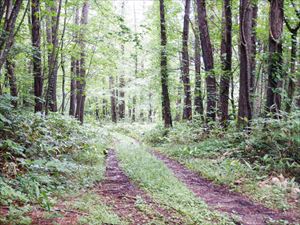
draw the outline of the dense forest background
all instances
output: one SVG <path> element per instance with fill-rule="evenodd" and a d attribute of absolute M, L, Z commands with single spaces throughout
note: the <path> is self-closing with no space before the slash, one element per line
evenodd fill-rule
<path fill-rule="evenodd" d="M 243 121 L 266 116 L 270 113 L 278 117 L 295 110 L 299 105 L 299 82 L 298 76 L 299 58 L 298 48 L 299 12 L 299 3 L 292 1 L 253 1 L 249 2 L 227 1 L 198 2 L 199 8 L 195 2 L 166 1 L 165 3 L 144 1 L 85 1 L 39 1 L 35 2 L 21 1 L 3 1 L 1 7 L 1 87 L 0 92 L 3 97 L 9 95 L 14 98 L 13 103 L 15 107 L 33 107 L 36 112 L 57 112 L 74 116 L 83 122 L 84 117 L 93 117 L 98 120 L 159 121 L 163 110 L 175 121 L 197 119 L 217 120 L 225 123 L 236 120 Z M 166 72 L 161 71 L 160 60 L 166 60 Z M 161 88 L 161 73 L 168 87 Z M 160 55 L 161 50 L 166 51 L 166 59 Z M 161 94 L 165 105 L 161 108 Z M 159 4 L 163 4 L 164 8 L 159 10 Z M 163 26 L 160 37 L 160 22 Z M 167 39 L 161 42 L 161 38 Z"/>
<path fill-rule="evenodd" d="M 157 190 L 144 179 L 145 174 L 132 174 L 132 171 L 147 171 L 156 174 L 155 169 L 134 164 L 138 157 L 148 165 L 155 162 L 137 142 L 134 148 L 143 150 L 134 152 L 128 151 L 135 139 L 157 148 L 159 152 L 179 161 L 190 169 L 219 184 L 227 185 L 231 188 L 270 208 L 283 210 L 294 209 L 299 211 L 300 151 L 300 2 L 295 0 L 71 0 L 0 0 L 0 217 L 0 223 L 12 224 L 17 220 L 27 223 L 37 217 L 29 213 L 36 204 L 50 212 L 62 194 L 87 188 L 104 178 L 106 156 L 115 157 L 111 150 L 115 148 L 123 169 L 130 178 L 140 183 L 155 196 Z M 84 224 L 94 221 L 122 224 L 116 215 L 99 213 L 110 209 L 102 204 L 82 220 Z M 197 208 L 188 216 L 189 203 L 178 203 L 176 210 L 188 217 L 187 223 L 204 224 L 196 215 L 202 208 Z M 87 210 L 85 203 L 93 205 L 99 197 L 85 197 L 89 199 L 80 199 L 76 209 Z M 156 197 L 169 207 L 173 200 L 165 197 Z M 175 183 L 174 196 L 184 190 Z M 153 181 L 162 182 L 161 178 L 152 177 Z M 190 197 L 186 197 L 188 202 L 197 201 Z M 226 221 L 214 216 L 215 221 Z M 174 186 L 171 179 L 168 188 Z"/>

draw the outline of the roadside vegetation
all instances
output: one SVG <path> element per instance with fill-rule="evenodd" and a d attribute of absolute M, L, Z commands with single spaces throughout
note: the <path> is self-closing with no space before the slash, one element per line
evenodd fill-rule
<path fill-rule="evenodd" d="M 109 140 L 109 136 L 105 130 L 87 125 L 82 127 L 75 119 L 57 114 L 50 114 L 46 119 L 40 114 L 35 114 L 28 111 L 22 111 L 12 110 L 9 98 L 5 99 L 1 95 L 0 114 L 0 175 L 0 200 L 1 212 L 6 216 L 0 218 L 0 224 L 30 224 L 30 219 L 27 214 L 34 208 L 51 212 L 53 208 L 63 196 L 71 195 L 76 193 L 82 189 L 90 187 L 93 183 L 102 179 L 105 168 L 104 159 L 104 150 Z"/>
<path fill-rule="evenodd" d="M 281 120 L 271 119 L 261 119 L 253 121 L 251 131 L 247 132 L 236 129 L 234 123 L 230 124 L 226 130 L 222 128 L 216 123 L 211 125 L 214 129 L 203 128 L 195 123 L 176 123 L 173 129 L 166 129 L 159 125 L 154 126 L 142 125 L 119 124 L 115 129 L 138 140 L 142 141 L 157 150 L 179 161 L 208 179 L 213 181 L 218 184 L 222 184 L 229 185 L 233 190 L 244 193 L 254 200 L 272 208 L 283 209 L 295 208 L 300 209 L 299 201 L 300 197 L 299 181 L 300 167 L 300 135 L 299 128 L 300 124 L 298 112 Z"/>

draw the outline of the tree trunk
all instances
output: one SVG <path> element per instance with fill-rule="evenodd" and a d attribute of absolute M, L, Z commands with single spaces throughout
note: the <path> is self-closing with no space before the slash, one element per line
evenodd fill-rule
<path fill-rule="evenodd" d="M 164 0 L 160 0 L 160 18 L 161 38 L 161 75 L 162 95 L 162 113 L 164 121 L 164 126 L 167 128 L 172 127 L 172 119 L 171 115 L 170 102 L 168 88 L 168 78 L 167 57 L 167 35 L 166 30 L 165 11 Z"/>
<path fill-rule="evenodd" d="M 76 115 L 77 99 L 77 95 L 80 93 L 77 93 L 77 82 L 79 74 L 79 63 L 76 57 L 72 56 L 71 59 L 71 73 L 70 92 L 70 104 L 69 115 L 74 116 Z M 79 25 L 79 9 L 77 6 L 75 10 L 74 23 L 77 28 Z M 77 31 L 73 33 L 73 37 L 75 41 L 75 45 L 79 44 L 78 43 L 78 33 Z"/>
<path fill-rule="evenodd" d="M 269 22 L 270 26 L 269 37 L 269 60 L 268 75 L 267 98 L 267 102 L 266 104 L 268 112 L 276 113 L 278 114 L 281 107 L 281 98 L 280 94 L 278 90 L 280 88 L 282 76 L 282 43 L 283 21 L 284 14 L 283 9 L 283 0 L 270 0 L 270 13 Z"/>
<path fill-rule="evenodd" d="M 291 52 L 290 69 L 290 73 L 288 81 L 287 98 L 286 107 L 286 111 L 289 112 L 291 111 L 295 89 L 295 82 L 294 82 L 296 70 L 296 66 L 297 48 L 297 37 L 298 31 L 300 28 L 300 10 L 299 12 L 299 16 L 297 13 L 299 20 L 298 24 L 294 27 L 293 28 L 285 17 L 285 22 L 287 27 L 291 34 Z M 298 78 L 299 79 L 300 81 L 300 78 Z"/>
<path fill-rule="evenodd" d="M 202 91 L 201 82 L 202 84 L 201 77 L 201 55 L 200 50 L 201 52 L 200 45 L 200 35 L 199 28 L 198 24 L 199 24 L 198 20 L 196 4 L 194 5 L 195 23 L 194 35 L 195 37 L 195 44 L 194 48 L 195 50 L 194 54 L 195 66 L 195 83 L 194 96 L 195 114 L 197 114 L 203 117 L 203 106 L 202 95 Z"/>
<path fill-rule="evenodd" d="M 238 122 L 240 126 L 244 126 L 249 124 L 249 122 L 252 118 L 251 108 L 250 101 L 250 86 L 249 81 L 250 83 L 251 69 L 251 48 L 252 42 L 251 38 L 252 28 L 252 11 L 251 0 L 240 0 L 240 87 L 239 91 L 238 114 Z"/>
<path fill-rule="evenodd" d="M 153 120 L 153 114 L 152 116 L 153 112 L 152 106 L 153 108 L 152 103 L 152 94 L 150 91 L 148 95 L 149 99 L 149 105 L 148 118 L 149 122 L 152 122 Z"/>
<path fill-rule="evenodd" d="M 17 86 L 15 72 L 15 63 L 11 57 L 9 57 L 11 56 L 7 57 L 6 63 L 7 75 L 10 87 L 10 95 L 13 97 L 17 98 L 18 96 Z M 12 106 L 13 104 L 14 108 L 17 108 L 17 99 L 13 99 L 12 102 Z"/>
<path fill-rule="evenodd" d="M 182 44 L 182 78 L 184 90 L 184 98 L 183 115 L 183 119 L 186 120 L 191 120 L 192 118 L 192 110 L 191 95 L 191 91 L 189 73 L 189 54 L 188 50 L 189 32 L 189 25 L 190 5 L 190 0 L 185 0 L 185 6 L 184 23 L 183 27 Z"/>
<path fill-rule="evenodd" d="M 206 5 L 205 0 L 197 0 L 197 7 L 199 27 L 200 32 L 200 36 L 202 51 L 204 64 L 206 73 L 207 73 L 206 79 L 207 93 L 207 119 L 210 120 L 215 120 L 216 116 L 216 80 L 213 71 L 214 67 L 213 52 L 210 38 L 209 33 L 207 20 L 206 9 Z"/>
<path fill-rule="evenodd" d="M 65 65 L 65 60 L 64 51 L 61 51 L 61 60 L 62 78 L 62 97 L 61 112 L 64 116 L 66 96 L 65 87 L 66 76 Z M 64 40 L 66 28 L 67 18 L 67 6 L 68 0 L 65 0 L 64 9 L 64 14 L 63 31 L 61 37 L 61 50 L 65 49 L 64 48 Z"/>
<path fill-rule="evenodd" d="M 51 4 L 50 10 L 52 14 L 51 19 L 51 44 L 52 46 L 50 56 L 50 60 L 48 63 L 48 85 L 46 99 L 46 114 L 47 114 L 49 110 L 53 112 L 57 112 L 57 100 L 56 91 L 57 83 L 58 61 L 58 37 L 59 23 L 61 10 L 62 0 L 59 0 L 58 7 L 56 0 L 54 0 L 52 6 Z"/>
<path fill-rule="evenodd" d="M 15 26 L 18 15 L 23 1 L 21 0 L 16 0 L 13 6 L 13 1 L 6 1 L 6 12 L 5 19 L 2 26 L 0 28 L 2 31 L 0 35 L 0 72 L 5 62 L 13 43 L 15 34 Z M 1 17 L 3 16 L 5 3 L 3 5 L 3 12 Z"/>
<path fill-rule="evenodd" d="M 120 120 L 125 118 L 125 90 L 124 92 L 125 84 L 125 72 L 123 69 L 120 75 L 119 82 L 119 96 L 120 98 L 118 102 L 119 102 L 118 111 Z M 122 3 L 122 18 L 124 18 L 125 2 L 125 0 L 123 0 Z M 122 53 L 122 60 L 124 60 L 124 45 L 123 43 L 121 47 Z M 135 10 L 134 13 L 135 15 Z M 136 21 L 135 22 L 136 24 Z"/>
<path fill-rule="evenodd" d="M 222 74 L 220 82 L 220 106 L 221 118 L 221 122 L 225 127 L 227 124 L 227 122 L 229 118 L 228 109 L 229 94 L 230 78 L 232 75 L 231 68 L 232 70 L 232 19 L 231 4 L 231 0 L 224 0 L 223 3 L 223 16 L 222 29 L 221 52 Z"/>
<path fill-rule="evenodd" d="M 42 69 L 41 48 L 41 37 L 40 16 L 40 1 L 38 0 L 31 0 L 31 10 L 32 32 L 32 37 L 33 57 L 32 61 L 33 67 L 34 84 L 35 106 L 35 112 L 41 112 L 43 108 L 43 99 L 42 101 L 43 93 L 43 76 Z"/>
<path fill-rule="evenodd" d="M 256 41 L 257 43 L 256 32 L 257 25 L 258 9 L 257 3 L 258 2 L 254 1 L 250 4 L 252 4 L 252 32 L 251 39 L 252 43 L 251 50 L 251 67 L 250 86 L 250 101 L 252 113 L 253 115 L 253 108 L 255 93 L 256 71 Z"/>
<path fill-rule="evenodd" d="M 125 79 L 124 74 L 121 74 L 119 80 L 119 105 L 118 109 L 119 107 L 118 113 L 119 111 L 119 117 L 120 119 L 124 119 L 125 117 L 125 94 L 124 90 L 125 86 Z"/>
<path fill-rule="evenodd" d="M 136 120 L 136 96 L 134 96 L 133 99 L 132 103 L 133 107 L 132 105 L 132 110 L 131 115 L 132 113 L 131 118 L 132 116 L 132 121 L 135 122 Z"/>
<path fill-rule="evenodd" d="M 115 96 L 114 79 L 111 75 L 109 78 L 109 88 L 111 91 L 111 116 L 112 122 L 116 123 L 117 121 L 116 105 Z"/>
<path fill-rule="evenodd" d="M 80 35 L 80 41 L 79 43 L 81 51 L 80 56 L 80 96 L 81 94 L 80 99 L 79 105 L 77 105 L 78 110 L 77 111 L 77 117 L 81 123 L 82 124 L 83 124 L 84 118 L 84 110 L 86 95 L 86 61 L 85 63 L 86 56 L 86 52 L 85 35 L 86 27 L 88 20 L 89 5 L 89 1 L 85 0 L 82 9 L 81 22 L 81 26 L 83 26 Z"/>

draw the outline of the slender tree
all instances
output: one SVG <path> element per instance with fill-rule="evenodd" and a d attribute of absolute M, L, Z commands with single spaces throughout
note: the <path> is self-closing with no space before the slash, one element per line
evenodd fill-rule
<path fill-rule="evenodd" d="M 46 115 L 48 112 L 48 110 L 55 112 L 57 111 L 57 97 L 56 90 L 57 84 L 58 62 L 58 53 L 59 49 L 58 34 L 60 17 L 62 4 L 62 0 L 58 0 L 58 6 L 56 1 L 57 0 L 53 1 L 50 7 L 47 7 L 50 9 L 51 15 L 51 24 L 50 22 L 51 30 L 51 36 L 49 33 L 48 36 L 48 43 L 51 47 L 49 55 L 48 66 L 48 85 L 46 97 L 46 107 L 45 105 Z M 48 27 L 48 33 L 50 32 L 50 27 Z"/>
<path fill-rule="evenodd" d="M 222 16 L 223 14 L 222 25 L 222 31 L 221 48 L 221 52 L 222 74 L 220 82 L 220 103 L 221 121 L 225 127 L 229 116 L 228 112 L 229 92 L 230 81 L 232 65 L 232 19 L 231 4 L 231 0 L 224 0 L 223 3 L 223 9 Z"/>
<path fill-rule="evenodd" d="M 195 19 L 194 17 L 195 25 L 193 31 L 194 31 L 195 41 L 194 51 L 195 71 L 195 81 L 194 98 L 195 114 L 199 114 L 202 118 L 203 114 L 203 106 L 202 95 L 202 91 L 201 82 L 202 84 L 201 77 L 201 55 L 200 50 L 201 52 L 200 45 L 200 33 L 198 23 L 199 25 L 197 11 L 196 2 L 194 1 L 194 11 Z"/>
<path fill-rule="evenodd" d="M 250 83 L 249 85 L 251 74 L 251 50 L 252 42 L 251 38 L 252 28 L 252 11 L 251 0 L 240 0 L 240 59 L 240 87 L 239 91 L 238 114 L 238 121 L 240 126 L 247 125 L 252 118 L 251 108 L 250 101 Z"/>
<path fill-rule="evenodd" d="M 12 58 L 11 56 L 8 56 L 6 61 L 7 77 L 9 82 L 10 90 L 10 95 L 13 97 L 18 97 L 17 82 L 16 83 L 15 66 L 15 62 Z M 14 108 L 17 108 L 17 99 L 13 99 L 12 102 L 12 106 L 13 104 Z"/>
<path fill-rule="evenodd" d="M 286 17 L 285 19 L 284 17 L 286 26 L 287 27 L 291 35 L 291 50 L 290 57 L 291 55 L 290 64 L 290 75 L 288 81 L 287 97 L 288 97 L 286 104 L 286 111 L 289 112 L 291 111 L 294 93 L 295 91 L 295 83 L 294 78 L 295 80 L 296 67 L 297 47 L 297 38 L 298 32 L 300 28 L 300 10 L 295 9 L 295 4 L 292 0 L 292 4 L 295 10 L 297 18 L 299 19 L 298 23 L 294 26 L 293 27 Z M 298 87 L 300 90 L 300 78 L 298 78 L 299 87 Z"/>
<path fill-rule="evenodd" d="M 71 56 L 71 73 L 70 92 L 70 104 L 69 115 L 74 116 L 76 115 L 77 97 L 78 94 L 79 96 L 79 91 L 77 94 L 77 80 L 78 82 L 78 86 L 80 85 L 79 78 L 79 74 L 80 66 L 79 61 L 76 56 Z M 74 24 L 77 28 L 79 25 L 79 8 L 77 5 L 75 8 L 74 23 Z M 78 33 L 79 32 L 75 31 L 73 33 L 73 38 L 75 42 L 75 46 L 77 46 L 79 45 L 78 40 Z"/>
<path fill-rule="evenodd" d="M 5 32 L 1 32 L 0 37 L 0 72 L 6 60 L 6 59 L 13 44 L 15 33 L 16 21 L 23 1 L 21 0 L 20 0 L 13 1 L 4 1 L 1 3 L 1 7 L 0 22 L 2 19 L 2 17 L 4 17 L 4 21 L 2 24 L 0 23 L 0 29 L 4 31 Z"/>
<path fill-rule="evenodd" d="M 208 28 L 206 8 L 206 4 L 205 0 L 197 0 L 197 10 L 199 26 L 200 33 L 201 47 L 202 51 L 205 70 L 207 74 L 206 78 L 207 94 L 207 119 L 210 120 L 215 120 L 216 116 L 216 81 L 213 70 L 214 68 L 213 51 Z"/>
<path fill-rule="evenodd" d="M 89 2 L 88 0 L 85 0 L 83 4 L 82 10 L 81 21 L 81 28 L 79 44 L 80 48 L 80 67 L 79 92 L 79 99 L 77 100 L 76 117 L 82 123 L 83 123 L 84 117 L 84 110 L 86 95 L 86 43 L 85 36 L 86 26 L 88 22 Z"/>
<path fill-rule="evenodd" d="M 64 114 L 66 101 L 66 94 L 67 96 L 65 89 L 66 77 L 65 60 L 66 62 L 65 52 L 63 51 L 65 42 L 65 40 L 64 42 L 66 30 L 67 20 L 67 8 L 68 0 L 65 0 L 64 7 L 64 15 L 63 28 L 61 38 L 61 58 L 60 56 L 61 61 L 60 64 L 62 72 L 62 87 L 61 85 L 62 95 L 61 112 L 63 114 Z"/>
<path fill-rule="evenodd" d="M 125 90 L 124 92 L 125 84 L 125 73 L 124 69 L 123 69 L 120 75 L 119 80 L 119 98 L 120 96 L 118 110 L 120 120 L 125 118 Z M 125 6 L 125 0 L 123 0 L 122 3 L 122 8 L 121 6 L 122 13 L 122 17 L 124 20 Z M 121 45 L 122 56 L 122 60 L 124 60 L 124 56 L 125 48 L 124 44 Z M 134 20 L 135 26 L 135 31 L 136 29 L 136 23 L 135 6 L 135 2 L 134 4 L 134 14 L 135 22 Z"/>
<path fill-rule="evenodd" d="M 43 108 L 43 102 L 42 98 L 43 92 L 43 76 L 42 69 L 41 48 L 41 37 L 40 16 L 40 1 L 38 0 L 31 0 L 31 11 L 32 35 L 33 57 L 32 63 L 33 67 L 34 84 L 35 106 L 35 112 L 41 112 Z"/>
<path fill-rule="evenodd" d="M 167 57 L 167 34 L 166 30 L 165 11 L 164 0 L 160 0 L 160 19 L 161 47 L 161 75 L 162 95 L 162 114 L 164 121 L 164 126 L 167 128 L 172 127 L 172 120 L 170 106 L 170 102 L 168 88 L 168 78 Z"/>
<path fill-rule="evenodd" d="M 116 105 L 115 90 L 114 83 L 114 79 L 111 75 L 109 78 L 109 87 L 111 94 L 110 93 L 111 107 L 111 116 L 112 122 L 116 123 L 117 121 L 117 116 Z"/>
<path fill-rule="evenodd" d="M 183 119 L 187 120 L 191 120 L 192 118 L 192 113 L 191 92 L 190 82 L 189 71 L 189 54 L 188 50 L 189 34 L 189 22 L 190 8 L 191 2 L 190 0 L 186 0 L 185 3 L 185 9 L 183 26 L 182 43 L 182 78 L 184 90 L 184 100 L 183 115 Z"/>
<path fill-rule="evenodd" d="M 269 31 L 269 60 L 268 75 L 267 98 L 267 104 L 266 102 L 267 112 L 278 113 L 281 108 L 281 96 L 278 89 L 282 88 L 281 87 L 282 71 L 282 43 L 283 21 L 284 16 L 283 9 L 283 0 L 270 0 L 270 4 Z"/>
<path fill-rule="evenodd" d="M 256 30 L 257 26 L 258 8 L 258 4 L 257 0 L 251 2 L 252 8 L 252 30 L 251 39 L 252 43 L 251 50 L 251 67 L 250 86 L 250 99 L 252 112 L 253 114 L 253 107 L 255 92 L 256 74 L 256 51 L 257 53 L 256 46 L 257 39 Z"/>

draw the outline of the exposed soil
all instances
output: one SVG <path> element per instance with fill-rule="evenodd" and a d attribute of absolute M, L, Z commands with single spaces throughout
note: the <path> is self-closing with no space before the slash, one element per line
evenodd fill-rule
<path fill-rule="evenodd" d="M 114 150 L 110 150 L 107 157 L 105 178 L 96 188 L 96 192 L 100 195 L 107 205 L 111 206 L 113 210 L 116 214 L 122 218 L 128 220 L 132 224 L 151 224 L 152 221 L 163 221 L 167 224 L 182 224 L 181 219 L 176 216 L 174 212 L 165 209 L 151 199 L 147 194 L 132 183 L 119 166 L 115 151 Z M 138 206 L 137 201 L 142 201 L 151 209 L 149 211 L 143 210 Z"/>
<path fill-rule="evenodd" d="M 269 209 L 259 204 L 252 201 L 247 197 L 237 193 L 231 191 L 225 186 L 219 186 L 214 184 L 206 179 L 202 178 L 199 174 L 188 169 L 177 161 L 170 158 L 154 150 L 153 153 L 156 157 L 164 162 L 173 172 L 176 177 L 187 185 L 195 194 L 197 196 L 204 200 L 207 204 L 218 211 L 225 212 L 231 215 L 236 215 L 240 217 L 241 224 L 248 225 L 258 225 L 267 224 L 270 218 L 274 220 L 286 220 L 290 222 L 290 224 L 298 224 L 300 221 L 300 215 L 298 215 L 294 212 L 283 212 Z"/>
<path fill-rule="evenodd" d="M 30 224 L 39 225 L 52 225 L 56 224 L 63 225 L 74 225 L 78 224 L 78 220 L 79 218 L 83 213 L 71 210 L 67 210 L 65 205 L 63 203 L 56 205 L 56 206 L 51 213 L 52 217 L 47 218 L 47 213 L 43 210 L 38 208 L 34 210 L 30 213 L 30 217 L 32 218 L 32 223 Z M 55 210 L 56 214 L 54 217 L 53 211 Z"/>

